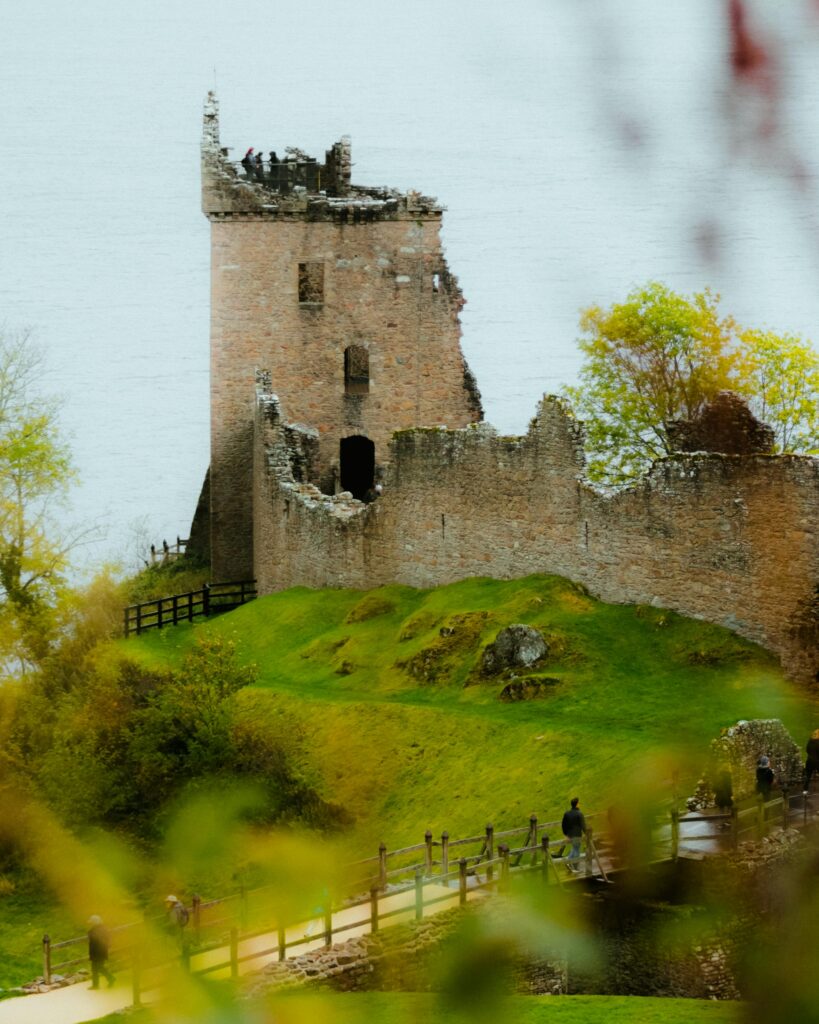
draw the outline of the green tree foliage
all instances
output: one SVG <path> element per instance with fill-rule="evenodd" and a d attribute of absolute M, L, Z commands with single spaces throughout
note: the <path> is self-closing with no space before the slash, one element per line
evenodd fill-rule
<path fill-rule="evenodd" d="M 718 297 L 708 290 L 685 297 L 656 281 L 632 291 L 623 302 L 606 309 L 594 305 L 582 313 L 580 347 L 585 357 L 579 386 L 566 391 L 577 413 L 586 423 L 589 478 L 609 484 L 622 484 L 645 472 L 653 461 L 672 452 L 665 424 L 673 420 L 694 418 L 719 391 L 732 390 L 744 395 L 759 418 L 773 426 L 780 451 L 815 451 L 817 444 L 817 399 L 819 395 L 819 357 L 808 342 L 796 337 L 756 331 L 742 331 L 733 319 L 719 314 Z"/>
<path fill-rule="evenodd" d="M 819 354 L 807 340 L 795 335 L 779 335 L 772 332 L 748 330 L 740 334 L 745 362 L 743 373 L 746 393 L 752 410 L 758 418 L 773 427 L 778 451 L 819 454 Z"/>
<path fill-rule="evenodd" d="M 64 540 L 55 520 L 55 512 L 64 498 L 73 475 L 68 447 L 60 440 L 54 402 L 42 396 L 38 387 L 43 360 L 26 333 L 0 332 L 0 648 L 6 656 L 15 656 L 25 662 L 42 655 L 50 628 L 49 616 L 63 584 L 63 576 L 71 543 Z"/>
<path fill-rule="evenodd" d="M 53 654 L 41 672 L 20 688 L 8 744 L 18 777 L 25 777 L 67 824 L 115 825 L 151 838 L 161 834 L 165 814 L 185 792 L 244 780 L 263 794 L 257 816 L 270 821 L 292 816 L 318 825 L 337 817 L 335 810 L 322 802 L 302 776 L 301 759 L 292 727 L 256 716 L 252 700 L 239 700 L 240 692 L 255 681 L 256 669 L 239 663 L 233 643 L 220 638 L 201 638 L 176 670 L 157 672 L 122 658 L 111 660 L 99 649 L 91 648 L 83 659 L 74 642 L 64 656 Z"/>

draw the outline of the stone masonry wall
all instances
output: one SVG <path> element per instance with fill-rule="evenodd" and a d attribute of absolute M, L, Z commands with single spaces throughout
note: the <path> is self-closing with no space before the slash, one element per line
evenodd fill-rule
<path fill-rule="evenodd" d="M 319 433 L 314 483 L 331 494 L 337 487 L 340 440 L 362 435 L 374 443 L 377 470 L 386 460 L 392 431 L 430 423 L 460 428 L 481 417 L 479 400 L 461 351 L 459 314 L 463 301 L 457 282 L 446 266 L 440 240 L 441 206 L 418 193 L 371 195 L 372 190 L 349 186 L 343 199 L 301 189 L 289 196 L 237 179 L 219 147 L 218 108 L 211 97 L 206 107 L 202 154 L 203 208 L 211 223 L 211 554 L 214 579 L 244 578 L 252 574 L 252 464 L 253 384 L 257 369 L 268 373 L 288 421 L 308 424 Z M 345 350 L 352 345 L 368 351 L 369 385 L 365 393 L 345 394 Z M 300 289 L 300 264 L 316 265 L 317 292 L 310 286 L 310 301 Z"/>
<path fill-rule="evenodd" d="M 383 496 L 369 506 L 343 497 L 333 502 L 306 491 L 290 477 L 283 429 L 276 413 L 258 418 L 255 494 L 256 575 L 261 593 L 296 585 L 370 587 L 392 582 L 428 587 L 475 575 L 512 578 L 538 572 L 566 575 L 606 601 L 653 604 L 724 625 L 778 653 L 793 677 L 812 681 L 819 670 L 819 649 L 812 641 L 819 574 L 819 459 L 794 456 L 677 455 L 656 464 L 648 477 L 621 493 L 605 494 L 589 486 L 583 478 L 582 429 L 559 399 L 546 398 L 525 437 L 504 438 L 483 424 L 456 431 L 431 429 L 400 432 L 393 438 Z"/>

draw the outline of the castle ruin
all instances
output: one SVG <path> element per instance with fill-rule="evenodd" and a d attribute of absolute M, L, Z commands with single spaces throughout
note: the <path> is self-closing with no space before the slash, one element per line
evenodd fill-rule
<path fill-rule="evenodd" d="M 211 393 L 210 548 L 213 579 L 256 578 L 260 594 L 296 585 L 368 588 L 391 582 L 428 587 L 470 576 L 513 578 L 539 572 L 566 575 L 608 602 L 656 604 L 724 625 L 776 652 L 793 678 L 819 682 L 819 459 L 802 456 L 684 452 L 656 463 L 646 478 L 618 493 L 604 493 L 585 479 L 582 426 L 559 398 L 545 397 L 524 437 L 502 437 L 482 422 L 479 392 L 461 353 L 459 314 L 464 299 L 443 258 L 440 239 L 442 208 L 430 197 L 351 185 L 349 139 L 334 144 L 321 164 L 297 150 L 232 164 L 220 143 L 217 102 L 211 94 L 206 102 L 202 151 L 202 206 L 212 225 Z M 370 502 L 375 482 L 383 483 L 383 496 Z"/>

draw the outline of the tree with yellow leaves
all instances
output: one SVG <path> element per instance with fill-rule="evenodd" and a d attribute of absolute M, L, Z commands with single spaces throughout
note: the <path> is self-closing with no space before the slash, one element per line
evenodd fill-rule
<path fill-rule="evenodd" d="M 69 451 L 59 436 L 55 403 L 41 394 L 39 386 L 43 363 L 40 352 L 32 345 L 28 332 L 13 333 L 7 331 L 0 333 L 0 657 L 14 656 L 24 661 L 43 653 L 48 631 L 47 620 L 61 586 L 71 544 L 63 539 L 54 515 L 64 499 L 73 474 Z"/>
<path fill-rule="evenodd" d="M 595 305 L 582 312 L 580 347 L 585 356 L 579 386 L 567 389 L 567 395 L 586 426 L 589 477 L 610 485 L 624 484 L 648 470 L 652 462 L 673 452 L 666 425 L 672 421 L 694 419 L 720 391 L 732 390 L 744 396 L 755 414 L 774 429 L 778 451 L 815 453 L 819 444 L 819 354 L 803 338 L 741 329 L 733 318 L 719 314 L 719 297 L 708 290 L 685 297 L 658 282 L 649 282 L 606 310 Z"/>

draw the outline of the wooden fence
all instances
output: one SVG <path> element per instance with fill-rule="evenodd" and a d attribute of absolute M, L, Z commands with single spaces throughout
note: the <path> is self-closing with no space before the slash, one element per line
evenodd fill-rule
<path fill-rule="evenodd" d="M 319 940 L 326 946 L 355 928 L 367 928 L 375 933 L 385 921 L 421 919 L 426 909 L 447 902 L 454 906 L 466 904 L 468 891 L 501 888 L 508 883 L 510 873 L 540 871 L 546 884 L 562 885 L 572 877 L 561 878 L 558 867 L 567 846 L 557 821 L 540 824 L 533 814 L 526 826 L 497 832 L 489 824 L 483 834 L 450 840 L 446 830 L 437 841 L 428 830 L 422 843 L 389 851 L 382 843 L 377 856 L 348 865 L 345 890 L 355 894 L 334 902 L 329 898 L 313 913 L 319 929 L 288 939 L 287 930 L 299 922 L 278 921 L 274 904 L 277 887 L 265 886 L 206 901 L 192 897 L 185 943 L 175 956 L 200 975 L 228 969 L 234 978 L 242 962 L 274 956 L 281 962 L 293 948 L 312 946 Z M 168 955 L 148 955 L 156 943 L 146 944 L 145 933 L 153 927 L 153 935 L 168 929 L 164 917 L 138 922 L 111 929 L 111 959 L 114 970 L 129 965 L 133 972 L 134 1004 L 139 1005 L 141 992 L 155 985 L 149 974 L 169 965 Z M 53 976 L 86 962 L 86 935 L 54 943 L 47 934 L 43 938 L 43 976 L 47 984 Z M 593 826 L 589 825 L 577 874 L 586 877 L 606 873 L 595 843 Z M 226 958 L 201 968 L 190 964 L 202 954 L 225 948 Z M 240 945 L 264 935 L 276 936 L 271 945 L 242 954 Z M 383 909 L 383 903 L 408 892 L 415 893 L 411 905 Z M 333 915 L 361 908 L 361 916 L 337 924 Z M 75 956 L 55 963 L 54 952 L 74 949 Z M 587 823 L 600 817 L 600 813 L 586 815 Z M 517 839 L 522 845 L 509 845 Z"/>
<path fill-rule="evenodd" d="M 288 935 L 299 922 L 283 921 L 275 905 L 277 887 L 265 886 L 206 901 L 194 895 L 189 908 L 190 919 L 183 942 L 172 956 L 145 937 L 150 928 L 154 937 L 167 928 L 164 917 L 112 929 L 112 961 L 115 967 L 127 965 L 131 967 L 134 1005 L 139 1005 L 143 991 L 158 986 L 157 973 L 179 959 L 197 975 L 227 970 L 236 979 L 241 963 L 273 957 L 282 962 L 291 950 L 330 946 L 356 928 L 377 933 L 382 924 L 422 919 L 427 909 L 442 904 L 465 905 L 471 892 L 504 890 L 513 875 L 539 873 L 545 885 L 563 886 L 579 879 L 597 877 L 608 883 L 613 864 L 608 852 L 609 837 L 602 827 L 606 811 L 586 815 L 587 829 L 575 875 L 558 870 L 567 860 L 568 843 L 562 836 L 558 820 L 540 823 L 534 814 L 524 826 L 497 832 L 491 824 L 480 834 L 452 840 L 445 830 L 437 840 L 428 829 L 421 843 L 390 850 L 382 842 L 377 855 L 347 866 L 344 889 L 353 895 L 333 901 L 328 894 L 307 929 L 294 937 Z M 811 813 L 807 793 L 781 794 L 764 803 L 749 798 L 726 814 L 681 816 L 675 809 L 654 832 L 649 861 L 675 861 L 684 846 L 704 839 L 713 843 L 720 833 L 681 836 L 681 827 L 702 823 L 724 827 L 725 845 L 734 847 L 742 838 L 761 837 L 774 827 L 806 823 Z M 43 939 L 43 976 L 48 984 L 53 975 L 86 962 L 86 935 L 53 944 L 47 934 Z M 53 953 L 83 946 L 82 954 L 54 964 Z M 195 962 L 221 949 L 225 952 L 203 966 Z M 395 907 L 396 898 L 411 892 L 414 898 Z M 252 941 L 268 935 L 271 942 L 247 948 Z"/>
<path fill-rule="evenodd" d="M 255 579 L 222 583 L 206 583 L 201 590 L 166 597 L 124 608 L 124 634 L 126 638 L 132 635 L 137 635 L 150 629 L 173 625 L 199 617 L 206 617 L 215 613 L 231 610 L 248 602 L 257 596 Z"/>

